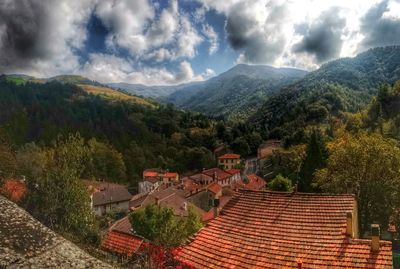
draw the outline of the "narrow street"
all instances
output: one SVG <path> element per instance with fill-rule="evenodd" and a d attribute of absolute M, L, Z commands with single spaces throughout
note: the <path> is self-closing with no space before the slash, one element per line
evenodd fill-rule
<path fill-rule="evenodd" d="M 258 172 L 258 168 L 257 159 L 258 158 L 254 157 L 245 160 L 245 165 L 244 174 L 247 175 L 253 174 Z"/>

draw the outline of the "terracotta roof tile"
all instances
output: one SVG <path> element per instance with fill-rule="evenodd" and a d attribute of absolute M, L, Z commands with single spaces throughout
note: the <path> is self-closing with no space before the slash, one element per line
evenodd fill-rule
<path fill-rule="evenodd" d="M 232 175 L 239 173 L 240 173 L 241 170 L 239 169 L 228 169 L 230 170 L 226 170 L 224 171 Z"/>
<path fill-rule="evenodd" d="M 143 177 L 156 177 L 158 176 L 158 172 L 154 171 L 144 171 L 143 173 Z"/>
<path fill-rule="evenodd" d="M 110 230 L 115 231 L 121 232 L 127 234 L 131 234 L 133 235 L 132 231 L 132 227 L 128 216 L 125 217 L 115 222 L 110 228 Z"/>
<path fill-rule="evenodd" d="M 166 172 L 164 176 L 168 178 L 176 177 L 179 175 L 175 172 Z"/>
<path fill-rule="evenodd" d="M 209 184 L 206 188 L 208 190 L 214 193 L 215 194 L 217 194 L 221 192 L 222 190 L 221 184 L 220 186 L 217 182 L 213 182 Z"/>
<path fill-rule="evenodd" d="M 221 169 L 217 168 L 210 168 L 212 169 L 205 170 L 201 173 L 203 174 L 213 178 L 216 177 L 216 180 L 220 181 L 228 178 L 232 175 L 226 172 Z"/>
<path fill-rule="evenodd" d="M 241 156 L 238 154 L 228 153 L 223 155 L 217 158 L 221 159 L 239 159 Z"/>
<path fill-rule="evenodd" d="M 301 261 L 303 267 L 308 269 L 325 268 L 392 268 L 391 242 L 381 241 L 380 252 L 371 252 L 370 240 L 348 239 L 345 234 L 346 226 L 346 212 L 355 210 L 355 200 L 353 195 L 339 195 L 246 191 L 242 191 L 233 198 L 227 204 L 219 217 L 209 222 L 207 226 L 198 232 L 193 241 L 184 247 L 178 257 L 182 261 L 192 265 L 196 268 L 297 268 L 297 262 Z"/>
<path fill-rule="evenodd" d="M 135 253 L 137 252 L 143 242 L 142 238 L 116 231 L 111 230 L 107 234 L 105 238 L 102 242 L 101 247 L 105 250 L 111 252 L 116 253 L 120 255 L 131 257 Z"/>

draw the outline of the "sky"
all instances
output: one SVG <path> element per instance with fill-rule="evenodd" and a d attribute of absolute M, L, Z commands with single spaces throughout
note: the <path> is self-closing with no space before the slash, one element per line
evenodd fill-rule
<path fill-rule="evenodd" d="M 0 73 L 13 74 L 26 74 L 38 77 L 48 77 L 61 74 L 79 74 L 101 82 L 123 82 L 150 85 L 171 85 L 204 80 L 221 73 L 239 63 L 254 64 L 266 64 L 278 67 L 293 67 L 312 71 L 328 61 L 343 57 L 351 57 L 372 47 L 392 45 L 400 45 L 400 0 L 221 0 L 0 0 Z"/>

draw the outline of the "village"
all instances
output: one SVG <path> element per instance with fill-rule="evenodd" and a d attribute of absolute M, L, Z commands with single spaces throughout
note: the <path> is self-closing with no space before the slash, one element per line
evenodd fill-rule
<path fill-rule="evenodd" d="M 360 238 L 357 203 L 354 195 L 348 194 L 336 195 L 312 193 L 284 192 L 268 191 L 268 180 L 252 172 L 258 172 L 258 166 L 266 163 L 274 151 L 281 148 L 280 141 L 272 140 L 260 145 L 257 158 L 243 160 L 240 155 L 233 153 L 225 153 L 217 156 L 218 162 L 216 167 L 183 177 L 175 172 L 156 169 L 148 169 L 144 171 L 138 194 L 131 195 L 126 186 L 104 182 L 85 182 L 91 193 L 92 209 L 96 215 L 101 216 L 114 212 L 120 212 L 120 219 L 110 224 L 101 241 L 101 249 L 124 259 L 133 259 L 141 254 L 148 241 L 136 233 L 129 220 L 128 214 L 152 204 L 162 207 L 171 208 L 176 216 L 186 217 L 190 208 L 198 214 L 205 225 L 180 251 L 175 258 L 188 268 L 230 268 L 247 265 L 251 268 L 324 268 L 328 263 L 333 268 L 392 268 L 392 241 L 396 232 L 394 226 L 384 227 L 373 224 L 370 233 Z"/>
<path fill-rule="evenodd" d="M 155 204 L 162 207 L 172 208 L 176 216 L 187 216 L 189 207 L 201 216 L 201 220 L 206 223 L 217 217 L 220 212 L 239 190 L 250 190 L 259 191 L 266 188 L 266 181 L 261 177 L 253 173 L 246 175 L 241 173 L 244 167 L 240 154 L 226 153 L 218 157 L 217 168 L 205 169 L 198 173 L 182 177 L 178 173 L 156 169 L 146 169 L 143 173 L 143 177 L 139 185 L 139 193 L 134 195 L 129 194 L 127 186 L 113 183 L 96 181 L 85 181 L 91 196 L 91 206 L 94 213 L 98 216 L 102 216 L 112 213 L 119 213 L 122 218 L 111 224 L 101 244 L 102 249 L 114 253 L 130 257 L 138 251 L 144 239 L 136 235 L 129 221 L 127 214 L 151 204 Z"/>

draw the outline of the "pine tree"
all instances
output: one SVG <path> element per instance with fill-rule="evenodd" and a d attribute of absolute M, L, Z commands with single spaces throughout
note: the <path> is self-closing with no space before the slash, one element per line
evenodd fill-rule
<path fill-rule="evenodd" d="M 304 192 L 310 192 L 317 191 L 312 185 L 313 177 L 316 170 L 326 167 L 326 164 L 328 156 L 324 141 L 321 132 L 317 129 L 313 129 L 307 148 L 306 156 L 301 166 L 299 175 L 298 190 Z"/>

